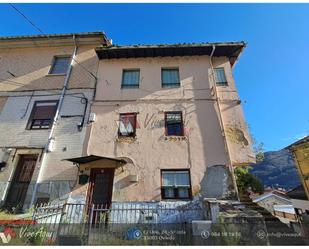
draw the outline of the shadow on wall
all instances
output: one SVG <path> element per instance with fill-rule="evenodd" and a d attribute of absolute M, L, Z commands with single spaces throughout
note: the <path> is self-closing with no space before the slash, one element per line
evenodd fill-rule
<path fill-rule="evenodd" d="M 2 72 L 0 72 L 0 91 L 22 91 L 29 90 L 62 89 L 65 77 L 64 75 L 48 75 L 54 56 L 65 54 L 66 55 L 71 55 L 73 51 L 73 47 L 64 50 L 54 49 L 49 50 L 38 48 L 25 53 L 22 59 L 18 56 L 7 52 L 6 54 L 2 55 L 0 66 Z M 95 80 L 84 68 L 95 74 L 97 70 L 98 59 L 93 48 L 88 48 L 86 50 L 81 47 L 77 53 L 77 57 L 79 64 L 74 64 L 69 83 L 69 88 L 93 88 L 95 85 Z M 39 57 L 47 58 L 43 60 L 32 57 L 34 51 Z M 12 70 L 5 65 L 15 65 Z M 16 77 L 12 77 L 7 71 L 13 73 Z M 15 72 L 13 69 L 17 68 Z M 2 80 L 7 79 L 8 81 Z"/>

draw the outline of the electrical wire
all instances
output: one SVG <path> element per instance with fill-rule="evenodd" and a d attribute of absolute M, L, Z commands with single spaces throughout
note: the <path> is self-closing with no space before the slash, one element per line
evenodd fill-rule
<path fill-rule="evenodd" d="M 37 30 L 43 35 L 50 39 L 50 38 L 46 33 L 45 34 L 41 28 L 40 28 L 23 13 L 15 6 L 13 4 L 9 3 L 10 6 L 19 14 L 32 26 Z M 91 72 L 87 69 L 78 61 L 74 58 L 71 59 L 75 62 L 82 68 L 87 72 L 93 77 L 96 79 L 97 77 Z M 52 41 L 53 43 L 55 42 L 53 41 Z M 62 52 L 64 52 L 63 50 Z"/>

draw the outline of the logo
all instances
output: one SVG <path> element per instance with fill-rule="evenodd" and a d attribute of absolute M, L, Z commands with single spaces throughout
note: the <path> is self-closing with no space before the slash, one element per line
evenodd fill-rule
<path fill-rule="evenodd" d="M 208 239 L 210 236 L 210 232 L 206 230 L 203 230 L 201 233 L 201 237 L 204 239 Z"/>
<path fill-rule="evenodd" d="M 130 240 L 134 240 L 139 239 L 142 237 L 142 233 L 139 229 L 135 228 L 133 228 L 129 229 L 126 233 L 126 239 Z"/>
<path fill-rule="evenodd" d="M 8 227 L 6 227 L 3 232 L 0 232 L 0 236 L 2 243 L 6 244 L 10 242 L 12 238 L 15 238 L 16 236 L 16 234 L 12 228 Z"/>
<path fill-rule="evenodd" d="M 262 240 L 266 239 L 267 235 L 265 231 L 263 230 L 258 230 L 256 234 L 258 238 Z"/>

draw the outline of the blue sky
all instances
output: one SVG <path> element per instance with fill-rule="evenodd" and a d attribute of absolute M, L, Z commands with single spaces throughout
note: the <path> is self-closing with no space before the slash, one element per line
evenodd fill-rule
<path fill-rule="evenodd" d="M 114 44 L 150 44 L 196 42 L 233 41 L 246 41 L 248 45 L 235 68 L 234 75 L 251 132 L 257 141 L 265 143 L 265 150 L 277 150 L 282 148 L 309 133 L 309 4 L 14 4 L 46 33 L 86 32 L 91 31 L 105 31 L 108 37 L 112 38 Z M 14 35 L 37 34 L 39 33 L 7 4 L 0 4 L 0 35 Z"/>

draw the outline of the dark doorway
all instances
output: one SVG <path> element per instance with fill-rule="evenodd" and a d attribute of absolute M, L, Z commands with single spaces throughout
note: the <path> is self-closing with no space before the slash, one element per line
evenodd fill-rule
<path fill-rule="evenodd" d="M 8 193 L 5 206 L 10 209 L 14 208 L 13 207 L 17 210 L 21 210 L 23 206 L 26 196 L 27 192 L 35 167 L 37 159 L 37 155 L 21 155 L 14 174 Z"/>
<path fill-rule="evenodd" d="M 102 169 L 94 168 L 96 169 L 91 169 L 90 178 L 90 183 L 88 197 L 88 202 L 90 205 L 93 204 L 103 204 L 109 206 L 111 202 L 112 196 L 113 183 L 114 173 L 114 169 L 112 168 L 106 168 Z"/>
<path fill-rule="evenodd" d="M 103 223 L 107 224 L 108 220 L 108 209 L 110 208 L 112 197 L 113 182 L 114 174 L 114 169 L 106 168 L 102 169 L 94 168 L 96 169 L 91 169 L 89 186 L 88 199 L 89 215 L 90 221 L 93 225 Z"/>

